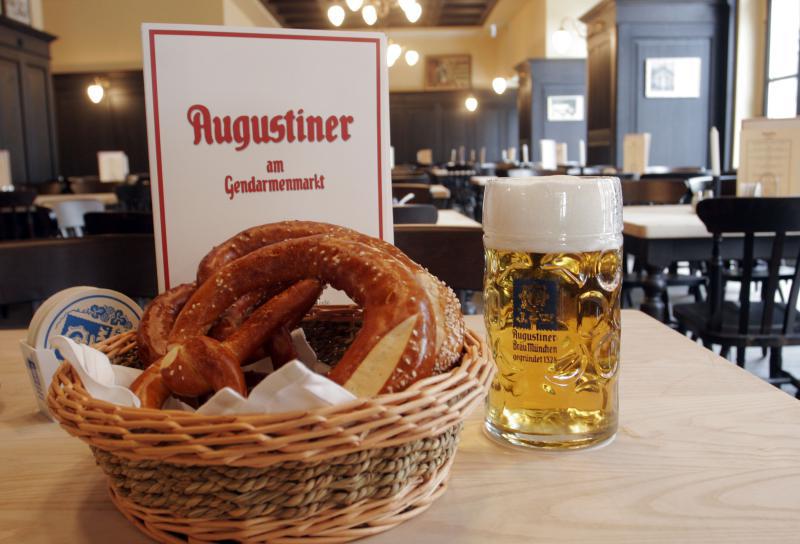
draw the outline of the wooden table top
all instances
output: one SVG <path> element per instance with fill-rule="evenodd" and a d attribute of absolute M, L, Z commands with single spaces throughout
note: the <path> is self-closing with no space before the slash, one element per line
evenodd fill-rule
<path fill-rule="evenodd" d="M 59 202 L 78 200 L 96 200 L 102 202 L 105 206 L 115 205 L 119 202 L 115 193 L 109 192 L 107 193 L 95 193 L 39 195 L 34 200 L 35 205 L 46 207 L 50 207 Z"/>
<path fill-rule="evenodd" d="M 782 542 L 798 541 L 800 524 L 800 402 L 639 312 L 624 310 L 623 315 L 620 430 L 615 441 L 602 449 L 563 453 L 512 450 L 492 443 L 482 433 L 482 410 L 474 412 L 465 426 L 448 491 L 427 512 L 381 535 L 364 540 L 371 543 L 500 543 Z M 87 447 L 38 414 L 16 341 L 23 336 L 22 330 L 0 331 L 0 440 L 3 456 L 0 471 L 0 542 L 50 543 L 55 542 L 105 543 L 110 542 L 141 543 L 150 542 L 118 513 L 107 498 L 103 478 Z M 482 318 L 471 315 L 468 325 L 483 332 Z"/>
<path fill-rule="evenodd" d="M 705 238 L 711 238 L 710 234 L 703 223 L 696 214 L 691 205 L 656 205 L 652 206 L 624 206 L 623 211 L 623 233 L 640 238 L 654 239 Z"/>
<path fill-rule="evenodd" d="M 434 224 L 394 224 L 394 231 L 428 229 L 432 227 L 457 228 L 462 229 L 482 230 L 482 224 L 462 214 L 455 210 L 449 209 L 440 209 L 438 212 L 437 222 Z"/>

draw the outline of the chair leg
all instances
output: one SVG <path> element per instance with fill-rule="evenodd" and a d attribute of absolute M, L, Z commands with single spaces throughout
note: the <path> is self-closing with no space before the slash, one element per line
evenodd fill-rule
<path fill-rule="evenodd" d="M 726 359 L 728 359 L 730 351 L 731 346 L 729 345 L 723 345 L 721 348 L 719 356 Z"/>
<path fill-rule="evenodd" d="M 745 368 L 745 359 L 746 347 L 743 343 L 736 346 L 737 355 L 736 360 L 738 367 Z"/>
<path fill-rule="evenodd" d="M 780 376 L 782 372 L 782 346 L 774 346 L 770 348 L 769 374 L 770 378 L 776 378 Z"/>
<path fill-rule="evenodd" d="M 713 351 L 713 345 L 711 341 L 704 339 L 702 341 L 704 347 L 708 349 Z"/>

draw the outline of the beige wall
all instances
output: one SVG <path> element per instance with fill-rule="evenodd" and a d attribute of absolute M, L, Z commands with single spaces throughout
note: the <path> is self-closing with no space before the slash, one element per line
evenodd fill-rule
<path fill-rule="evenodd" d="M 742 120 L 753 117 L 763 116 L 764 71 L 767 9 L 765 0 L 740 0 L 738 4 L 736 67 L 734 102 L 734 137 L 732 158 L 734 167 L 738 167 L 739 159 L 740 129 Z"/>
<path fill-rule="evenodd" d="M 585 26 L 577 19 L 597 4 L 600 0 L 546 0 L 546 57 L 551 58 L 585 58 L 587 54 L 585 34 Z M 563 53 L 555 50 L 551 37 L 560 27 L 563 20 L 565 28 L 572 33 L 572 41 L 569 49 Z"/>
<path fill-rule="evenodd" d="M 387 34 L 388 38 L 404 47 L 404 54 L 406 49 L 413 49 L 420 53 L 420 61 L 413 67 L 408 66 L 403 57 L 397 60 L 393 67 L 389 68 L 389 85 L 391 91 L 416 91 L 424 89 L 424 68 L 426 55 L 458 54 L 470 54 L 472 64 L 472 82 L 474 88 L 490 88 L 492 77 L 495 77 L 496 43 L 489 35 L 488 31 L 482 28 L 466 27 L 462 28 L 444 28 L 404 29 L 390 30 Z"/>
<path fill-rule="evenodd" d="M 257 0 L 39 0 L 41 4 L 45 30 L 59 37 L 51 47 L 53 73 L 138 69 L 142 67 L 140 25 L 145 22 L 207 24 L 228 24 L 238 26 L 278 26 L 275 21 Z"/>
<path fill-rule="evenodd" d="M 544 58 L 546 54 L 546 0 L 505 0 L 505 2 L 500 2 L 491 15 L 486 24 L 496 23 L 497 27 L 496 75 L 507 77 L 515 74 L 514 67 L 522 61 L 532 58 Z"/>
<path fill-rule="evenodd" d="M 264 7 L 259 0 L 223 0 L 223 23 L 227 26 L 248 26 L 271 27 L 281 27 L 278 22 Z"/>

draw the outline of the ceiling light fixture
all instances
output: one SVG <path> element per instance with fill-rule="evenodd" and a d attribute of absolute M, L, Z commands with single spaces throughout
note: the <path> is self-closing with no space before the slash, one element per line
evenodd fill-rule
<path fill-rule="evenodd" d="M 477 99 L 473 96 L 469 96 L 465 101 L 465 107 L 469 112 L 473 112 L 477 110 L 479 104 Z"/>
<path fill-rule="evenodd" d="M 412 23 L 416 23 L 420 19 L 422 12 L 422 8 L 420 4 L 416 2 L 413 2 L 404 10 L 407 20 Z"/>
<path fill-rule="evenodd" d="M 354 12 L 359 11 L 363 4 L 363 0 L 346 0 L 346 3 L 349 9 Z"/>
<path fill-rule="evenodd" d="M 341 5 L 336 4 L 329 7 L 327 14 L 329 20 L 333 25 L 337 27 L 341 26 L 345 18 L 345 12 Z"/>
<path fill-rule="evenodd" d="M 391 43 L 387 49 L 387 63 L 389 67 L 393 66 L 402 53 L 402 48 L 399 44 L 395 43 Z"/>
<path fill-rule="evenodd" d="M 87 87 L 87 94 L 89 98 L 92 102 L 96 104 L 102 101 L 104 94 L 104 88 L 99 79 L 95 79 L 94 82 Z"/>
<path fill-rule="evenodd" d="M 586 39 L 587 35 L 585 26 L 572 17 L 565 17 L 561 22 L 559 29 L 554 32 L 551 37 L 551 42 L 556 53 L 562 55 L 568 53 L 572 46 L 575 37 Z"/>
<path fill-rule="evenodd" d="M 405 54 L 405 60 L 408 65 L 412 66 L 416 65 L 420 57 L 419 53 L 415 50 L 408 50 Z"/>
<path fill-rule="evenodd" d="M 496 94 L 501 95 L 505 92 L 508 86 L 508 83 L 506 79 L 501 77 L 497 77 L 492 80 L 492 87 Z"/>
<path fill-rule="evenodd" d="M 362 17 L 365 23 L 370 26 L 374 25 L 377 21 L 378 16 L 375 6 L 368 4 L 363 7 L 361 11 Z"/>

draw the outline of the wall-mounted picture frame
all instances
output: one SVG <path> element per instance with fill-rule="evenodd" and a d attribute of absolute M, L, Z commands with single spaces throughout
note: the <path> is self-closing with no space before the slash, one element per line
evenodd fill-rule
<path fill-rule="evenodd" d="M 584 95 L 551 95 L 547 97 L 547 122 L 572 122 L 584 120 Z"/>
<path fill-rule="evenodd" d="M 656 58 L 646 58 L 645 63 L 645 98 L 700 98 L 702 59 L 698 57 L 658 57 Z"/>
<path fill-rule="evenodd" d="M 2 0 L 2 14 L 11 19 L 30 26 L 32 22 L 30 0 Z"/>
<path fill-rule="evenodd" d="M 428 90 L 454 90 L 469 89 L 472 87 L 471 76 L 471 55 L 427 55 L 425 58 L 425 88 Z"/>

